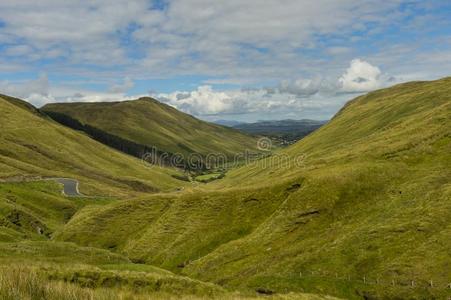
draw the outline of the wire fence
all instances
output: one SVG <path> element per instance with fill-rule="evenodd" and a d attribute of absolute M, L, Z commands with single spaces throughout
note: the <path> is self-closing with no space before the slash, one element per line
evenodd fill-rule
<path fill-rule="evenodd" d="M 433 288 L 440 289 L 449 289 L 451 292 L 451 280 L 447 280 L 427 279 L 421 279 L 417 278 L 413 279 L 409 279 L 404 277 L 391 277 L 386 275 L 376 276 L 370 276 L 366 275 L 358 276 L 352 276 L 348 274 L 344 275 L 339 273 L 333 272 L 322 271 L 316 270 L 318 271 L 299 271 L 299 278 L 324 278 L 334 280 L 370 285 L 393 286 L 403 287 L 420 288 L 425 288 L 429 289 Z"/>

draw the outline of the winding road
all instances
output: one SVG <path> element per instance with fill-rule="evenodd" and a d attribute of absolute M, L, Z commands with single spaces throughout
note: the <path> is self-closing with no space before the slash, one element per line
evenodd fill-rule
<path fill-rule="evenodd" d="M 63 194 L 67 196 L 72 197 L 82 196 L 83 195 L 79 193 L 78 187 L 79 183 L 77 180 L 65 178 L 54 178 L 50 179 L 53 180 L 59 183 L 63 184 Z"/>

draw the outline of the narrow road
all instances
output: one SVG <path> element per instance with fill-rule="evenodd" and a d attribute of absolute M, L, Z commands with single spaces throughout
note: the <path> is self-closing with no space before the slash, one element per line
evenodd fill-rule
<path fill-rule="evenodd" d="M 71 197 L 82 196 L 79 192 L 78 187 L 79 184 L 77 180 L 64 178 L 54 178 L 51 180 L 54 180 L 59 183 L 63 184 L 63 194 L 64 194 Z"/>
<path fill-rule="evenodd" d="M 0 179 L 0 183 L 4 182 L 6 183 L 11 182 L 9 183 L 22 182 L 28 182 L 48 180 L 54 181 L 59 183 L 63 185 L 63 189 L 62 193 L 67 196 L 72 197 L 83 197 L 83 195 L 79 192 L 78 185 L 79 187 L 79 183 L 77 180 L 68 178 L 44 178 L 40 176 L 35 176 L 37 177 L 29 178 L 25 179 L 17 177 L 13 177 L 4 179 Z"/>

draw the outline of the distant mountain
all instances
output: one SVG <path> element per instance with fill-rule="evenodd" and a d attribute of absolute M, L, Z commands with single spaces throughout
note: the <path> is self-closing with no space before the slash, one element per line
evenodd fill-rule
<path fill-rule="evenodd" d="M 234 127 L 238 125 L 243 124 L 243 122 L 232 120 L 227 120 L 219 119 L 221 120 L 217 120 L 213 121 L 213 123 L 218 124 L 223 126 Z"/>
<path fill-rule="evenodd" d="M 256 150 L 256 138 L 234 129 L 202 121 L 149 97 L 144 97 L 136 100 L 117 102 L 83 103 L 58 103 L 45 105 L 41 110 L 59 122 L 76 129 L 97 133 L 99 140 L 127 153 L 138 156 L 146 149 L 154 147 L 160 151 L 172 154 L 179 153 L 185 156 L 196 153 L 203 157 L 211 153 L 221 153 L 228 157 L 232 157 L 247 150 Z"/>
<path fill-rule="evenodd" d="M 287 120 L 261 121 L 254 123 L 244 123 L 238 124 L 233 127 L 247 133 L 255 135 L 262 135 L 270 137 L 278 141 L 283 145 L 289 145 L 301 139 L 326 123 L 328 121 L 307 120 L 309 119 L 297 120 L 285 119 Z"/>

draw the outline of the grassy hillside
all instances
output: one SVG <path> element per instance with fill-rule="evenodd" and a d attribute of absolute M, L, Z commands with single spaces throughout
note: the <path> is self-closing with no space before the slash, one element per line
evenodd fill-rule
<path fill-rule="evenodd" d="M 352 100 L 326 125 L 298 143 L 270 157 L 228 173 L 225 178 L 207 185 L 201 189 L 175 195 L 155 196 L 109 204 L 98 210 L 86 208 L 78 212 L 56 236 L 57 240 L 112 249 L 134 261 L 150 263 L 203 280 L 210 281 L 228 287 L 249 290 L 263 289 L 281 293 L 288 291 L 325 293 L 350 299 L 373 298 L 447 298 L 451 291 L 446 285 L 451 281 L 451 241 L 451 134 L 451 77 L 436 81 L 409 83 L 370 93 Z M 84 232 L 96 232 L 88 236 Z"/>
<path fill-rule="evenodd" d="M 30 182 L 26 183 L 0 183 L 0 299 L 150 299 L 258 299 L 254 292 L 242 293 L 227 290 L 217 285 L 196 280 L 148 265 L 131 262 L 128 257 L 102 249 L 91 247 L 83 247 L 76 244 L 54 241 L 53 236 L 82 206 L 89 210 L 98 210 L 108 203 L 115 203 L 110 199 L 68 199 L 62 196 L 57 185 L 51 182 Z M 331 299 L 333 298 L 301 293 L 292 293 L 288 295 L 270 297 L 274 299 Z"/>
<path fill-rule="evenodd" d="M 257 163 L 250 166 L 233 171 L 224 185 L 230 186 L 238 184 L 247 185 L 260 182 L 264 183 L 263 178 L 276 177 L 280 176 L 288 178 L 298 175 L 307 170 L 317 169 L 334 164 L 349 164 L 373 162 L 385 162 L 389 164 L 404 163 L 414 164 L 422 161 L 414 161 L 414 157 L 424 160 L 432 157 L 435 149 L 446 156 L 444 163 L 448 163 L 446 154 L 448 150 L 450 126 L 449 122 L 450 114 L 450 102 L 451 78 L 445 78 L 440 80 L 427 82 L 413 82 L 397 85 L 393 87 L 372 92 L 348 102 L 331 121 L 301 141 L 279 153 L 279 157 L 288 157 L 292 159 L 291 164 L 287 167 L 282 164 L 277 164 L 276 157 L 264 163 Z"/>
<path fill-rule="evenodd" d="M 65 290 L 73 290 L 75 294 L 85 295 L 94 294 L 99 297 L 110 298 L 116 292 L 105 288 L 122 288 L 121 293 L 130 294 L 160 293 L 173 295 L 182 292 L 188 295 L 220 295 L 225 292 L 218 286 L 175 275 L 170 272 L 154 267 L 134 264 L 126 257 L 103 249 L 84 247 L 71 243 L 56 242 L 52 240 L 55 233 L 81 208 L 87 205 L 92 209 L 98 209 L 104 205 L 115 200 L 90 198 L 86 199 L 66 198 L 61 193 L 61 187 L 53 181 L 39 181 L 41 182 L 0 183 L 0 299 L 21 299 L 33 296 L 36 300 L 43 297 L 42 293 L 48 294 L 45 298 L 61 299 L 70 296 Z M 72 283 L 64 285 L 61 281 Z"/>
<path fill-rule="evenodd" d="M 81 193 L 103 195 L 123 195 L 174 189 L 184 183 L 170 176 L 178 174 L 178 170 L 156 167 L 150 168 L 137 159 L 119 152 L 94 141 L 87 136 L 58 124 L 40 113 L 33 107 L 25 102 L 10 97 L 0 96 L 0 169 L 0 180 L 19 180 L 29 177 L 70 177 L 80 180 Z"/>
<path fill-rule="evenodd" d="M 50 104 L 43 107 L 42 111 L 49 113 L 60 113 L 101 130 L 132 142 L 150 147 L 155 147 L 162 151 L 172 153 L 180 153 L 186 156 L 193 153 L 197 153 L 205 156 L 210 153 L 220 153 L 230 157 L 247 150 L 256 151 L 256 139 L 246 135 L 236 130 L 218 125 L 205 122 L 197 119 L 176 109 L 151 98 L 141 98 L 137 100 L 105 103 L 72 103 Z"/>
<path fill-rule="evenodd" d="M 58 184 L 52 181 L 42 181 L 40 182 L 0 183 L 0 299 L 7 299 L 158 299 L 179 299 L 181 294 L 186 299 L 255 299 L 254 293 L 239 293 L 227 290 L 217 285 L 192 279 L 152 266 L 132 262 L 127 256 L 94 247 L 83 247 L 73 243 L 55 241 L 54 237 L 81 207 L 88 211 L 102 210 L 106 204 L 122 202 L 113 199 L 75 198 L 67 198 L 62 195 Z M 318 296 L 297 293 L 273 299 L 332 299 Z M 91 231 L 84 234 L 91 235 Z M 117 228 L 120 235 L 121 230 Z"/>

